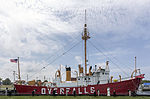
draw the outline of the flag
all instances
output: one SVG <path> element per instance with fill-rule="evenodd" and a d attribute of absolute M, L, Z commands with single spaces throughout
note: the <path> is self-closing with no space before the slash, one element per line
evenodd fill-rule
<path fill-rule="evenodd" d="M 18 59 L 10 59 L 10 63 L 11 62 L 17 63 Z"/>

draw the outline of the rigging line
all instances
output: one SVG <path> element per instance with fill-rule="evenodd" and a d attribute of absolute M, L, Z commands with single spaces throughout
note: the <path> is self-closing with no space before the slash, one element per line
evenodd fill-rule
<path fill-rule="evenodd" d="M 66 51 L 56 58 L 50 63 L 45 66 L 45 69 L 47 67 L 58 59 L 67 53 L 75 47 L 80 43 L 82 42 L 80 40 L 78 43 L 73 46 L 68 50 Z"/>
<path fill-rule="evenodd" d="M 123 73 L 129 76 L 124 70 L 123 70 L 115 63 L 107 56 L 100 50 L 90 41 L 88 42 L 100 52 L 107 58 L 116 66 L 122 71 L 123 71 Z"/>
<path fill-rule="evenodd" d="M 123 63 L 119 61 L 119 64 L 120 62 L 123 66 L 124 65 L 128 67 L 128 69 L 132 70 L 133 69 L 129 66 L 131 65 L 132 66 L 130 62 L 129 65 Z M 118 61 L 118 59 L 112 55 L 111 54 L 112 58 L 115 58 L 113 59 Z M 103 49 L 105 50 L 104 47 Z M 95 38 L 94 40 L 96 40 Z"/>
<path fill-rule="evenodd" d="M 69 49 L 56 58 L 50 63 L 45 66 L 45 68 L 54 62 L 59 58 L 67 53 L 75 47 L 80 43 L 81 43 L 81 40 Z"/>
<path fill-rule="evenodd" d="M 81 41 L 81 39 L 78 43 L 73 46 L 68 50 L 63 53 L 57 57 L 48 64 L 42 68 L 37 72 L 28 78 L 30 78 L 34 76 L 34 75 L 40 72 L 41 72 L 41 70 L 45 69 L 47 67 L 51 64 L 53 63 L 58 59 L 67 53 L 72 49 L 78 45 Z"/>
<path fill-rule="evenodd" d="M 111 57 L 115 59 L 115 60 L 121 64 L 126 66 L 127 67 L 131 70 L 132 70 L 132 68 L 128 66 L 128 65 L 121 62 L 115 57 L 114 56 L 110 54 Z M 108 51 L 99 43 L 98 43 L 101 47 L 102 48 L 106 51 Z M 97 42 L 96 38 L 95 41 Z M 131 65 L 131 64 L 130 63 L 130 65 Z"/>
<path fill-rule="evenodd" d="M 55 53 L 54 52 L 51 56 L 46 58 L 45 62 L 47 62 L 51 60 L 52 58 L 56 56 L 57 57 Z M 74 38 L 73 39 L 72 45 L 73 44 L 74 44 L 79 36 L 80 36 L 80 34 L 78 35 Z M 60 49 L 55 52 L 58 53 L 63 49 Z M 43 64 L 44 63 L 40 63 L 39 62 L 38 67 Z M 68 44 L 64 46 L 62 47 L 67 47 L 68 45 Z"/>
<path fill-rule="evenodd" d="M 121 62 L 120 63 L 124 65 L 125 65 L 129 68 L 130 67 L 131 71 L 132 70 L 130 66 L 129 66 Z M 112 58 L 116 59 L 115 58 L 115 57 L 112 56 Z M 129 64 L 132 66 L 130 62 Z M 117 57 L 116 60 L 118 61 Z M 96 26 L 97 26 L 97 25 L 96 24 Z M 95 38 L 95 40 L 96 40 L 96 39 Z"/>
<path fill-rule="evenodd" d="M 49 59 L 56 55 L 55 52 L 54 54 L 46 59 L 46 61 L 49 61 Z M 74 39 L 72 44 L 76 42 L 74 41 L 78 39 L 77 38 L 81 35 L 77 35 Z M 63 49 L 59 49 L 56 53 L 57 53 Z M 68 46 L 68 44 L 64 46 L 64 47 Z"/>

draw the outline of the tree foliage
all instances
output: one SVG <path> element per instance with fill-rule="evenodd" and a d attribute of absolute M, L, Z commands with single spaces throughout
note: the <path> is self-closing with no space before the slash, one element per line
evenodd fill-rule
<path fill-rule="evenodd" d="M 0 86 L 2 83 L 2 78 L 0 78 Z"/>
<path fill-rule="evenodd" d="M 46 80 L 44 80 L 44 82 L 49 82 Z"/>
<path fill-rule="evenodd" d="M 150 83 L 150 80 L 142 80 L 142 83 Z"/>
<path fill-rule="evenodd" d="M 11 85 L 11 80 L 9 78 L 5 78 L 7 79 L 3 80 L 3 85 Z"/>

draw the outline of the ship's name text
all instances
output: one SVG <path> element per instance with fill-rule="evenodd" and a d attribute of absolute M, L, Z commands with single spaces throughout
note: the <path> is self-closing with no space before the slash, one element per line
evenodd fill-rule
<path fill-rule="evenodd" d="M 91 94 L 95 92 L 95 88 L 93 87 L 86 87 L 82 88 L 84 87 L 72 88 L 50 88 L 46 87 L 48 88 L 41 88 L 41 94 L 53 94 L 55 91 L 55 94 L 75 94 L 73 93 L 80 94 Z"/>

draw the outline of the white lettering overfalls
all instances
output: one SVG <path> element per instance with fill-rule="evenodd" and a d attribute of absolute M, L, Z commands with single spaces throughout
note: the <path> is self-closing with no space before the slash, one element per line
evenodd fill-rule
<path fill-rule="evenodd" d="M 60 88 L 60 94 L 64 94 L 64 88 Z"/>
<path fill-rule="evenodd" d="M 95 92 L 95 88 L 93 87 L 90 88 L 92 94 L 93 93 Z"/>
<path fill-rule="evenodd" d="M 87 94 L 88 92 L 87 93 L 87 88 L 85 87 L 84 89 L 84 93 Z"/>
<path fill-rule="evenodd" d="M 46 94 L 46 89 L 44 88 L 41 89 L 41 94 Z"/>
<path fill-rule="evenodd" d="M 78 93 L 81 94 L 82 94 L 81 89 L 82 88 L 78 88 Z"/>
<path fill-rule="evenodd" d="M 51 94 L 51 90 L 53 89 L 49 88 L 48 89 L 48 93 Z"/>

